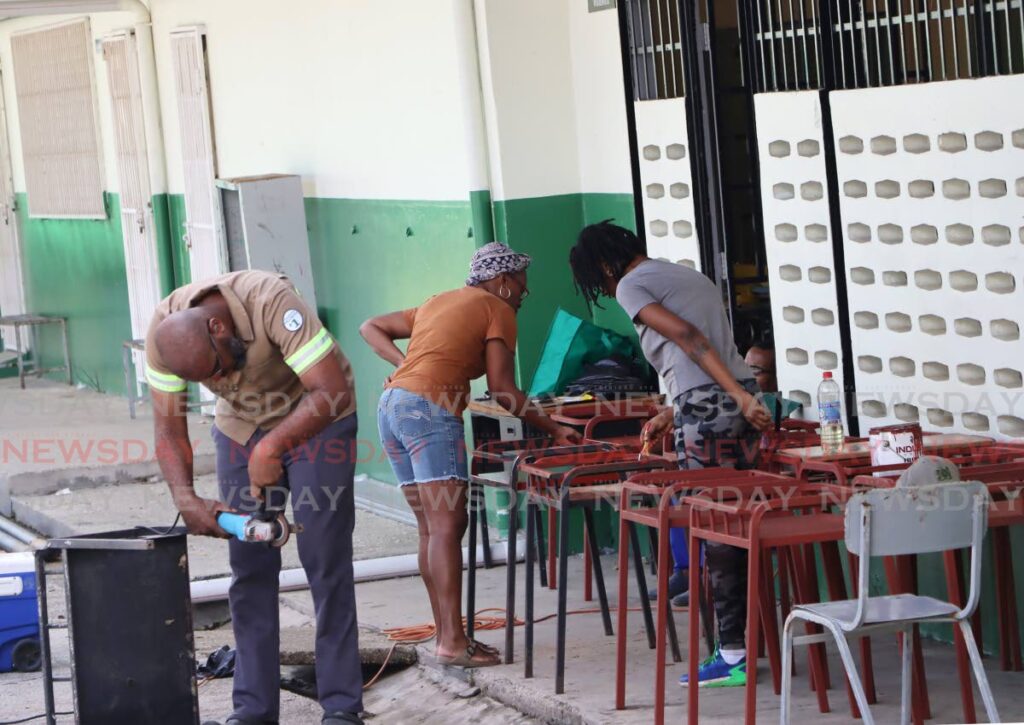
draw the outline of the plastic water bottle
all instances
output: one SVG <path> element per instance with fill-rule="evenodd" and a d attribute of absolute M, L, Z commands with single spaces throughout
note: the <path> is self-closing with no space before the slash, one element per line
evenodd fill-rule
<path fill-rule="evenodd" d="M 826 455 L 836 453 L 842 450 L 845 434 L 841 414 L 841 390 L 830 371 L 825 371 L 817 392 L 820 427 L 820 444 L 823 451 Z"/>

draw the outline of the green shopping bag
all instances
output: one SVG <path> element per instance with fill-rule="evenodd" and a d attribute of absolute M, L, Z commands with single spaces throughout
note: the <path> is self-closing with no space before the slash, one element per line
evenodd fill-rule
<path fill-rule="evenodd" d="M 643 359 L 632 340 L 618 333 L 602 328 L 559 308 L 553 319 L 528 394 L 531 398 L 546 394 L 560 395 L 568 384 L 580 376 L 585 366 L 606 358 L 617 356 L 632 360 Z"/>

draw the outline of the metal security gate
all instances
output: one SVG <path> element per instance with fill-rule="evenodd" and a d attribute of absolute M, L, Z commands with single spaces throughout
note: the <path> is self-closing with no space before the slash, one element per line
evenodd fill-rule
<path fill-rule="evenodd" d="M 742 5 L 755 99 L 767 252 L 780 385 L 787 394 L 810 403 L 822 370 L 834 370 L 846 387 L 848 421 L 853 432 L 881 424 L 919 422 L 928 429 L 1024 438 L 1023 344 L 1020 338 L 1024 227 L 1019 213 L 1024 124 L 1024 8 L 1019 1 L 900 0 L 763 0 Z"/>
<path fill-rule="evenodd" d="M 159 266 L 156 253 L 156 241 L 149 173 L 148 153 L 136 39 L 134 33 L 125 32 L 103 38 L 102 48 L 108 76 L 120 194 L 120 206 L 133 339 L 144 339 L 153 312 L 160 299 Z M 140 383 L 145 381 L 143 353 L 136 351 L 135 370 Z"/>
<path fill-rule="evenodd" d="M 0 314 L 18 314 L 26 312 L 17 221 L 15 211 L 16 205 L 11 171 L 9 142 L 2 80 L 0 80 Z M 16 341 L 13 329 L 6 327 L 1 332 L 5 350 L 16 348 Z"/>
<path fill-rule="evenodd" d="M 694 223 L 705 271 L 717 279 L 732 303 L 738 342 L 744 343 L 743 304 L 737 302 L 737 235 L 753 230 L 755 275 L 771 284 L 770 321 L 754 316 L 752 326 L 773 327 L 781 392 L 810 406 L 822 372 L 830 369 L 846 388 L 848 430 L 888 423 L 916 421 L 935 429 L 1024 438 L 1022 311 L 1024 226 L 1018 210 L 1024 187 L 1019 160 L 1024 152 L 1024 44 L 1024 2 L 1017 0 L 625 0 L 619 7 L 628 113 L 631 123 L 635 190 L 649 250 L 657 247 L 653 196 L 669 187 L 646 174 L 643 103 L 661 103 L 683 92 L 691 162 Z M 745 145 L 751 150 L 746 159 L 735 155 Z M 748 184 L 736 167 L 750 172 Z"/>
<path fill-rule="evenodd" d="M 752 61 L 752 88 L 757 92 L 817 89 L 833 90 L 889 86 L 1024 73 L 1024 4 L 1019 0 L 755 0 L 740 3 L 747 40 L 745 49 Z"/>
<path fill-rule="evenodd" d="M 171 37 L 183 169 L 186 219 L 185 224 L 185 239 L 189 252 L 192 282 L 206 279 L 228 271 L 227 256 L 219 196 L 214 183 L 216 175 L 214 140 L 211 118 L 204 44 L 205 36 L 199 28 L 191 27 L 174 30 Z"/>

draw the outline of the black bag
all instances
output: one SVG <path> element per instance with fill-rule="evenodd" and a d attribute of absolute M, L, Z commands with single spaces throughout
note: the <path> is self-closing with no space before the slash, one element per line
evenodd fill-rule
<path fill-rule="evenodd" d="M 585 367 L 582 375 L 568 385 L 564 394 L 571 396 L 589 393 L 599 397 L 613 399 L 631 394 L 657 392 L 657 383 L 651 374 L 650 368 L 635 361 L 616 356 L 604 359 Z"/>

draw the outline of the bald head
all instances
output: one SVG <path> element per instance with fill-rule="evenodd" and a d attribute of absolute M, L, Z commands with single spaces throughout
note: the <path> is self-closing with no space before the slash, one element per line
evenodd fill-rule
<path fill-rule="evenodd" d="M 208 378 L 215 365 L 215 354 L 210 341 L 210 321 L 214 316 L 210 310 L 198 306 L 176 312 L 169 315 L 159 323 L 155 331 L 155 343 L 160 357 L 170 372 L 186 380 L 197 381 Z"/>

